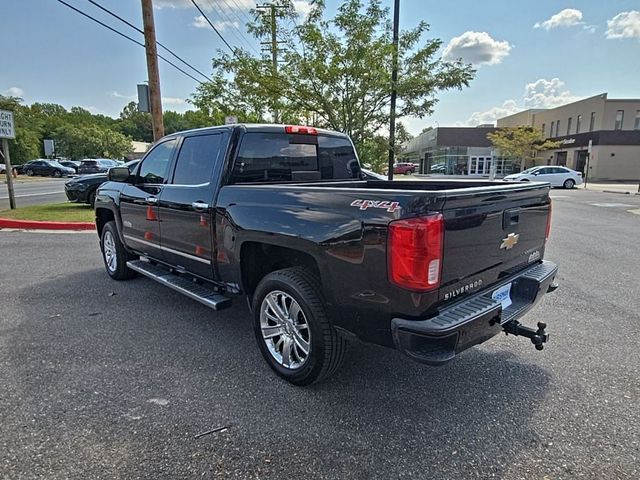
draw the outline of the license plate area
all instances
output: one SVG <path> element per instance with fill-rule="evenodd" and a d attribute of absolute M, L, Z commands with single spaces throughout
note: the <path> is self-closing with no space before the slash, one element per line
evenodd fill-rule
<path fill-rule="evenodd" d="M 491 298 L 501 303 L 502 311 L 509 307 L 512 303 L 511 294 L 512 283 L 509 283 L 497 289 L 492 293 Z"/>

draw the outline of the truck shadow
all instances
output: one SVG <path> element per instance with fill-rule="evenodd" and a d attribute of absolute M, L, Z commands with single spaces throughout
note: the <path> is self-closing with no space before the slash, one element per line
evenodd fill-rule
<path fill-rule="evenodd" d="M 178 469 L 209 468 L 211 475 L 227 472 L 220 458 L 231 458 L 228 468 L 240 468 L 231 461 L 235 458 L 246 472 L 262 472 L 261 478 L 269 478 L 286 467 L 290 478 L 396 478 L 402 475 L 432 478 L 508 477 L 508 468 L 522 452 L 544 448 L 536 432 L 536 408 L 548 393 L 551 377 L 543 367 L 521 361 L 513 353 L 483 347 L 472 349 L 444 367 L 434 368 L 417 364 L 391 350 L 354 343 L 341 371 L 324 383 L 308 388 L 294 387 L 276 377 L 262 359 L 255 343 L 250 315 L 242 297 L 230 309 L 216 313 L 144 278 L 114 283 L 98 268 L 47 280 L 20 291 L 16 300 L 24 304 L 22 315 L 7 332 L 8 360 L 22 402 L 15 407 L 23 417 L 46 414 L 36 428 L 62 442 L 48 453 L 64 456 L 64 448 L 80 449 L 71 462 L 100 464 L 104 475 L 134 475 L 140 458 L 153 462 L 155 449 L 170 444 L 179 454 L 172 458 Z M 195 443 L 193 434 L 221 425 L 229 425 L 229 431 Z M 129 447 L 131 460 L 117 460 L 109 441 Z M 86 438 L 87 428 L 102 432 L 99 443 Z M 166 399 L 168 407 L 151 403 L 150 399 Z M 59 392 L 66 392 L 63 403 L 54 401 Z"/>

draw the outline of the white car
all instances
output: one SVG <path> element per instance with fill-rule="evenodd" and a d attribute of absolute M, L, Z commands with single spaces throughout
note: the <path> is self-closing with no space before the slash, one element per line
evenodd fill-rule
<path fill-rule="evenodd" d="M 582 173 L 562 166 L 540 166 L 528 169 L 516 174 L 508 175 L 504 177 L 504 181 L 532 181 L 549 182 L 552 187 L 561 187 L 571 189 L 575 186 L 583 183 L 582 177 Z"/>

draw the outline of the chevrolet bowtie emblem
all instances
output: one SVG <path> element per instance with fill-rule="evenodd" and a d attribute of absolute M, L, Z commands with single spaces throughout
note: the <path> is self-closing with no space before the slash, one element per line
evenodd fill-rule
<path fill-rule="evenodd" d="M 500 249 L 504 249 L 508 250 L 514 247 L 518 242 L 519 238 L 519 234 L 509 233 L 507 237 L 503 239 L 501 245 L 500 244 Z"/>

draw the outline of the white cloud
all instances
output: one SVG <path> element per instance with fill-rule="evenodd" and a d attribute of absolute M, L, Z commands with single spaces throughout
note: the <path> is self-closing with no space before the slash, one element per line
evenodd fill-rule
<path fill-rule="evenodd" d="M 477 66 L 484 65 L 494 65 L 499 63 L 507 56 L 513 47 L 506 41 L 500 41 L 493 39 L 487 32 L 480 32 L 468 31 L 459 36 L 452 38 L 444 50 L 443 55 L 443 59 L 450 61 L 456 60 L 460 58 L 465 62 L 471 63 Z"/>
<path fill-rule="evenodd" d="M 526 108 L 552 108 L 579 100 L 581 97 L 572 95 L 570 91 L 565 88 L 565 83 L 558 78 L 554 78 L 550 80 L 539 79 L 532 83 L 525 85 L 524 104 Z"/>
<path fill-rule="evenodd" d="M 132 100 L 136 99 L 137 97 L 133 95 L 130 95 L 122 94 L 116 91 L 109 92 L 111 97 L 123 99 Z"/>
<path fill-rule="evenodd" d="M 544 22 L 537 22 L 534 26 L 534 28 L 542 28 L 548 31 L 554 28 L 574 26 L 585 23 L 582 21 L 583 15 L 581 11 L 576 9 L 567 8 L 552 16 Z"/>
<path fill-rule="evenodd" d="M 186 100 L 182 98 L 176 97 L 162 97 L 162 103 L 165 105 L 181 105 L 186 104 Z"/>
<path fill-rule="evenodd" d="M 22 97 L 24 94 L 24 90 L 21 88 L 14 86 L 13 86 L 2 92 L 3 97 L 4 96 L 11 97 Z"/>
<path fill-rule="evenodd" d="M 191 24 L 191 26 L 198 28 L 209 28 L 209 24 L 208 23 L 203 15 L 199 15 L 195 17 L 194 16 L 194 20 Z"/>
<path fill-rule="evenodd" d="M 634 38 L 640 39 L 640 11 L 632 10 L 633 11 L 622 12 L 618 14 L 611 19 L 607 21 L 607 25 L 606 38 L 609 39 Z"/>
<path fill-rule="evenodd" d="M 482 124 L 495 124 L 496 120 L 503 117 L 514 114 L 522 110 L 522 108 L 518 106 L 515 100 L 510 99 L 505 101 L 501 106 L 493 107 L 483 112 L 474 112 L 466 122 L 466 126 L 476 126 Z"/>
<path fill-rule="evenodd" d="M 309 14 L 313 8 L 312 4 L 310 2 L 303 0 L 293 0 L 293 6 L 295 10 L 298 14 L 304 18 L 306 18 Z"/>
<path fill-rule="evenodd" d="M 474 112 L 465 122 L 461 122 L 461 125 L 472 126 L 476 126 L 480 124 L 486 124 L 495 123 L 497 119 L 531 108 L 553 108 L 579 100 L 581 97 L 571 94 L 570 90 L 565 87 L 565 83 L 556 77 L 550 80 L 544 79 L 539 79 L 534 82 L 526 84 L 524 93 L 521 100 L 510 99 L 503 102 L 502 105 L 493 107 L 485 111 L 479 112 Z"/>

